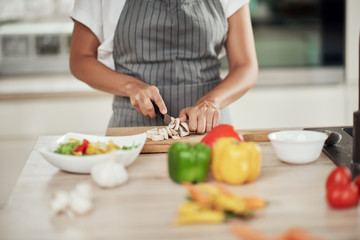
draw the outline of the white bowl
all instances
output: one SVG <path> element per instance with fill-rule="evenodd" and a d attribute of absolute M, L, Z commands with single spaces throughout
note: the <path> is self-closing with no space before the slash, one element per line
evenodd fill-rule
<path fill-rule="evenodd" d="M 52 143 L 47 147 L 39 149 L 40 154 L 50 163 L 55 166 L 62 170 L 70 172 L 79 173 L 90 173 L 92 166 L 96 163 L 102 160 L 112 157 L 112 153 L 116 161 L 126 166 L 130 165 L 137 157 L 140 153 L 145 143 L 146 139 L 146 133 L 139 134 L 135 135 L 114 137 L 99 136 L 76 133 L 67 133 L 56 141 Z M 136 146 L 131 149 L 127 150 L 117 150 L 110 153 L 95 155 L 88 155 L 80 156 L 66 155 L 53 152 L 59 147 L 60 143 L 68 142 L 68 138 L 73 138 L 81 140 L 86 139 L 90 142 L 95 142 L 99 141 L 108 143 L 110 139 L 114 141 L 113 142 L 121 147 L 124 146 Z"/>
<path fill-rule="evenodd" d="M 315 131 L 297 131 L 293 130 L 291 131 L 285 131 L 275 132 L 268 135 L 277 156 L 281 160 L 285 162 L 296 164 L 302 164 L 309 163 L 318 159 L 321 153 L 324 143 L 328 136 L 324 133 Z"/>

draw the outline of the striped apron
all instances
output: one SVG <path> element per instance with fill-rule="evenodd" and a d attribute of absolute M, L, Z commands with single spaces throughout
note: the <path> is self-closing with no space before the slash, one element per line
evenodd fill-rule
<path fill-rule="evenodd" d="M 132 76 L 158 88 L 171 116 L 177 117 L 182 109 L 193 105 L 205 94 L 211 90 L 221 82 L 220 73 L 220 63 L 218 56 L 223 47 L 227 32 L 227 21 L 220 0 L 127 0 L 120 15 L 114 36 L 114 46 L 113 55 L 117 72 Z M 128 97 L 114 96 L 113 105 L 113 113 L 108 127 L 157 126 L 165 124 L 159 116 L 153 119 L 138 112 L 133 108 Z M 227 109 L 222 109 L 220 117 L 220 123 L 230 123 L 230 117 Z"/>

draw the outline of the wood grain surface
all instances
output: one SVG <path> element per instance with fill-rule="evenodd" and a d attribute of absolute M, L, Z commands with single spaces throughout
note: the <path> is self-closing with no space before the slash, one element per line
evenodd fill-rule
<path fill-rule="evenodd" d="M 197 143 L 201 141 L 201 139 L 207 134 L 198 135 L 200 134 L 192 133 L 190 135 L 177 140 L 171 139 L 159 141 L 152 141 L 151 139 L 147 139 L 145 144 L 142 150 L 142 153 L 166 153 L 172 144 L 176 142 L 182 142 Z M 245 141 L 264 142 L 268 142 L 269 140 L 267 136 L 271 133 L 275 131 L 279 131 L 279 129 L 274 129 L 270 130 L 237 130 L 239 134 L 240 134 L 244 137 Z M 122 128 L 108 128 L 106 132 L 106 136 L 124 136 L 142 133 L 154 127 L 124 127 Z M 156 128 L 161 128 L 165 126 L 160 126 Z"/>
<path fill-rule="evenodd" d="M 60 136 L 40 136 L 24 168 L 8 202 L 0 211 L 0 240 L 98 240 L 102 239 L 111 240 L 215 240 L 238 240 L 231 232 L 229 223 L 217 224 L 201 224 L 185 226 L 177 226 L 173 224 L 179 205 L 185 201 L 187 193 L 182 186 L 171 181 L 168 175 L 166 154 L 141 154 L 131 166 L 127 167 L 129 179 L 124 185 L 111 189 L 103 189 L 96 186 L 90 175 L 72 174 L 61 171 L 44 160 L 37 150 L 56 140 Z M 257 213 L 254 218 L 244 221 L 251 227 L 258 230 L 271 237 L 275 237 L 294 226 L 300 227 L 325 240 L 360 240 L 360 206 L 344 210 L 335 210 L 328 207 L 325 197 L 325 184 L 326 178 L 334 166 L 323 152 L 318 160 L 310 164 L 300 165 L 292 165 L 281 162 L 275 155 L 272 147 L 269 142 L 260 143 L 262 158 L 261 174 L 258 179 L 250 183 L 237 186 L 224 185 L 237 195 L 248 196 L 258 196 L 264 198 L 270 203 L 265 209 Z M 66 215 L 52 216 L 49 210 L 49 202 L 52 194 L 57 190 L 72 191 L 79 182 L 88 182 L 93 186 L 94 202 L 94 210 L 89 215 L 71 218 Z M 213 179 L 209 178 L 207 183 L 213 183 Z"/>

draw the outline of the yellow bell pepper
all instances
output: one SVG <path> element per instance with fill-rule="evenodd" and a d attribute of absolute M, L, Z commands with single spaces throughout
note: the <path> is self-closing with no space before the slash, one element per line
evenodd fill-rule
<path fill-rule="evenodd" d="M 241 184 L 253 181 L 259 176 L 261 168 L 261 154 L 260 149 L 256 143 L 252 142 L 240 142 L 233 138 L 224 137 L 217 140 L 212 150 L 212 172 L 215 179 L 219 181 L 225 182 L 231 184 Z"/>

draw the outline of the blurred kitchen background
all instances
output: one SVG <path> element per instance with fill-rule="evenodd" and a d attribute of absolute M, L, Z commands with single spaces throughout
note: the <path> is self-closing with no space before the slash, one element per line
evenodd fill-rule
<path fill-rule="evenodd" d="M 333 126 L 352 125 L 352 114 L 358 107 L 358 65 L 360 18 L 360 0 L 250 0 L 250 6 L 260 70 L 258 85 L 244 96 L 229 107 L 231 112 L 234 126 L 238 129 L 244 129 Z M 0 0 L 0 161 L 8 163 L 9 167 L 0 169 L 0 183 L 7 182 L 3 192 L 9 191 L 39 135 L 62 135 L 69 131 L 93 134 L 104 134 L 110 117 L 112 96 L 92 89 L 85 84 L 75 79 L 69 72 L 68 61 L 73 23 L 68 15 L 74 0 Z M 221 74 L 226 75 L 227 71 L 225 58 Z"/>

